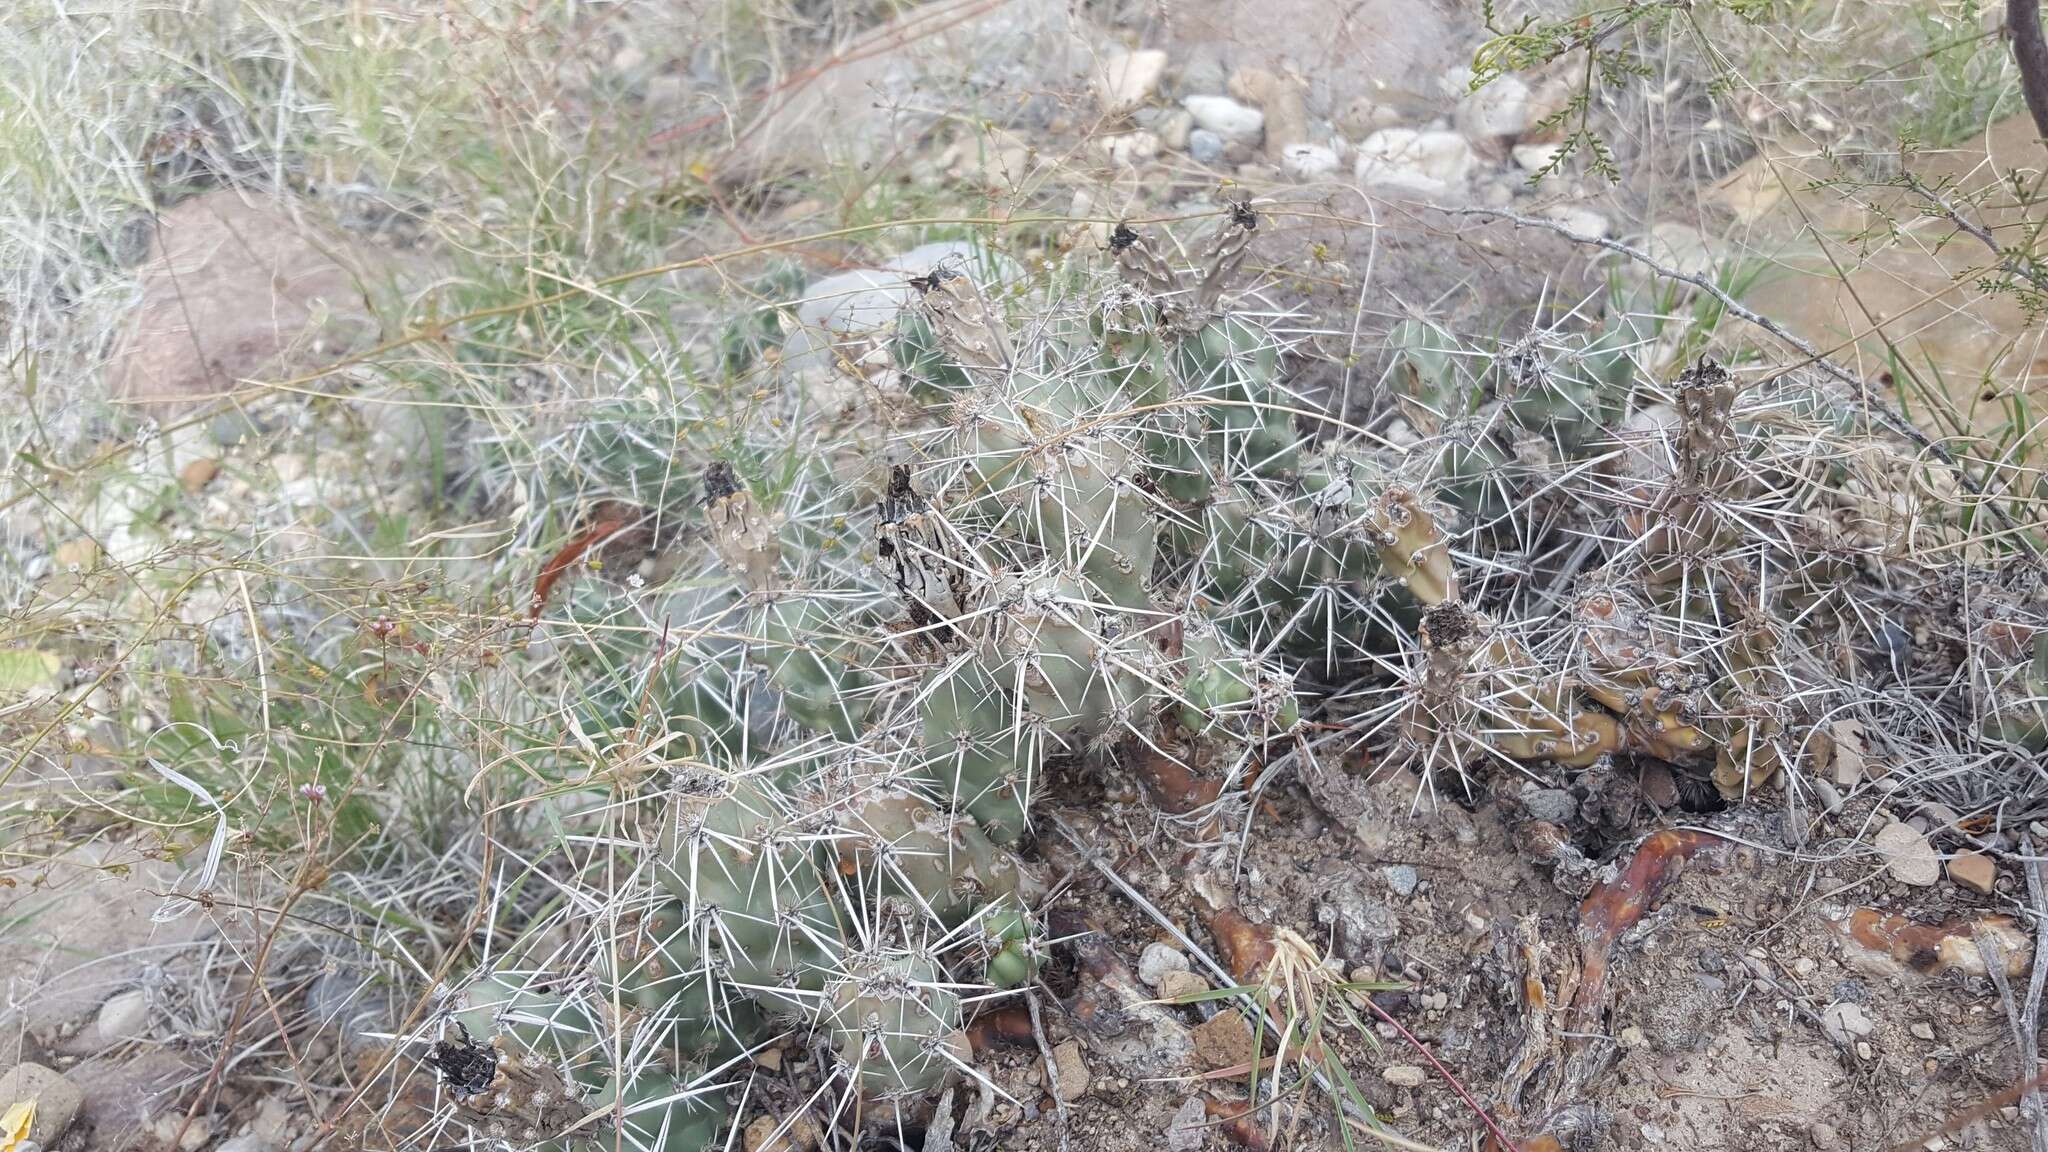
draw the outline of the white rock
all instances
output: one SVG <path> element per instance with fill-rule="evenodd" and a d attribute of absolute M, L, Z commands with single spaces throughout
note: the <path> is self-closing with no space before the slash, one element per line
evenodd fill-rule
<path fill-rule="evenodd" d="M 1836 1043 L 1847 1044 L 1854 1040 L 1869 1036 L 1875 1031 L 1875 1023 L 1858 1003 L 1844 1001 L 1829 1005 L 1822 1013 L 1822 1028 Z"/>
<path fill-rule="evenodd" d="M 1360 144 L 1354 171 L 1358 180 L 1371 188 L 1429 196 L 1440 196 L 1463 188 L 1476 160 L 1469 141 L 1455 132 L 1392 128 L 1375 132 Z"/>
<path fill-rule="evenodd" d="M 1460 102 L 1455 119 L 1459 130 L 1474 142 L 1489 143 L 1517 135 L 1528 128 L 1531 93 L 1528 85 L 1518 77 L 1506 74 L 1470 93 Z"/>
<path fill-rule="evenodd" d="M 637 71 L 646 63 L 647 57 L 645 52 L 636 45 L 629 44 L 616 51 L 610 64 L 615 71 L 626 73 Z"/>
<path fill-rule="evenodd" d="M 1694 226 L 1674 221 L 1664 221 L 1651 226 L 1645 244 L 1646 251 L 1664 265 L 1682 272 L 1710 278 L 1723 259 L 1719 245 Z"/>
<path fill-rule="evenodd" d="M 1186 1100 L 1175 1113 L 1165 1133 L 1165 1147 L 1168 1152 L 1195 1152 L 1203 1147 L 1209 1132 L 1205 1106 L 1201 1097 L 1195 1096 Z"/>
<path fill-rule="evenodd" d="M 1923 834 L 1902 822 L 1887 825 L 1878 832 L 1873 841 L 1875 848 L 1885 857 L 1886 867 L 1898 881 L 1913 886 L 1932 886 L 1940 880 L 1941 870 L 1940 858 Z"/>
<path fill-rule="evenodd" d="M 1138 130 L 1101 138 L 1099 142 L 1113 164 L 1122 167 L 1134 167 L 1157 157 L 1161 149 L 1160 138 L 1151 131 Z"/>
<path fill-rule="evenodd" d="M 1337 125 L 1347 136 L 1361 138 L 1378 129 L 1399 126 L 1402 120 L 1399 110 L 1389 105 L 1381 104 L 1365 96 L 1357 96 L 1338 114 Z"/>
<path fill-rule="evenodd" d="M 1512 150 L 1512 157 L 1516 165 L 1527 172 L 1539 172 L 1548 169 L 1562 148 L 1561 144 L 1553 143 L 1517 144 Z"/>
<path fill-rule="evenodd" d="M 1137 976 L 1145 986 L 1157 989 L 1168 971 L 1185 972 L 1189 970 L 1189 961 L 1185 955 L 1168 945 L 1156 941 L 1147 945 L 1141 953 L 1137 967 Z"/>
<path fill-rule="evenodd" d="M 980 285 L 1007 284 L 1023 274 L 1023 269 L 1011 258 L 983 244 L 967 240 L 950 240 L 925 243 L 887 260 L 882 265 L 882 269 L 922 276 L 941 264 L 969 275 Z"/>
<path fill-rule="evenodd" d="M 871 330 L 891 322 L 910 299 L 911 289 L 903 272 L 872 269 L 857 269 L 823 278 L 809 285 L 796 309 L 800 326 L 841 333 Z"/>
<path fill-rule="evenodd" d="M 1317 180 L 1335 175 L 1340 169 L 1339 156 L 1334 148 L 1315 144 L 1298 143 L 1289 145 L 1282 150 L 1282 169 L 1297 180 Z"/>
<path fill-rule="evenodd" d="M 1172 109 L 1162 114 L 1152 127 L 1158 137 L 1163 148 L 1174 151 L 1184 151 L 1188 146 L 1189 136 L 1194 126 L 1193 116 L 1184 109 Z"/>
<path fill-rule="evenodd" d="M 129 989 L 109 998 L 101 1007 L 97 1015 L 95 1027 L 101 1041 L 109 1043 L 143 1036 L 148 1020 L 149 1010 L 147 993 L 141 989 Z"/>
<path fill-rule="evenodd" d="M 1148 49 L 1115 54 L 1103 60 L 1100 73 L 1093 79 L 1096 95 L 1104 110 L 1110 112 L 1126 111 L 1145 103 L 1156 90 L 1167 64 L 1167 54 L 1162 50 Z"/>
<path fill-rule="evenodd" d="M 1197 126 L 1214 133 L 1226 140 L 1252 144 L 1257 143 L 1263 134 L 1265 119 L 1263 112 L 1226 96 L 1214 95 L 1191 95 L 1182 99 L 1183 107 L 1192 115 Z"/>
<path fill-rule="evenodd" d="M 1418 1088 L 1426 1082 L 1426 1073 L 1421 1067 L 1413 1065 L 1389 1065 L 1382 1070 L 1382 1077 L 1387 1083 L 1396 1087 L 1409 1088 Z"/>
<path fill-rule="evenodd" d="M 1598 239 L 1606 237 L 1611 229 L 1606 217 L 1599 213 L 1580 206 L 1562 205 L 1551 208 L 1545 215 L 1561 225 L 1575 237 Z"/>

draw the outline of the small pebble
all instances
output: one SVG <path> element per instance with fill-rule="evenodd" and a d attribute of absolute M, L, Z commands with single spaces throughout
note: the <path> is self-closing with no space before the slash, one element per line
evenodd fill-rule
<path fill-rule="evenodd" d="M 31 1100 L 35 1102 L 35 1115 L 27 1132 L 28 1139 L 49 1148 L 70 1124 L 82 1104 L 83 1096 L 79 1088 L 61 1073 L 47 1067 L 32 1063 L 22 1063 L 0 1075 L 0 1108 Z"/>
<path fill-rule="evenodd" d="M 1454 132 L 1391 128 L 1377 131 L 1360 143 L 1354 167 L 1355 177 L 1363 184 L 1397 193 L 1439 195 L 1462 189 L 1476 161 L 1470 143 Z"/>
<path fill-rule="evenodd" d="M 1209 1133 L 1205 1107 L 1200 1097 L 1189 1097 L 1177 1110 L 1165 1134 L 1166 1152 L 1192 1152 L 1203 1147 Z"/>
<path fill-rule="evenodd" d="M 1219 1069 L 1251 1065 L 1258 1046 L 1253 1029 L 1237 1009 L 1226 1009 L 1194 1029 L 1193 1036 L 1197 1055 L 1209 1069 Z"/>
<path fill-rule="evenodd" d="M 1397 895 L 1405 898 L 1413 895 L 1419 884 L 1419 875 L 1416 868 L 1409 864 L 1387 865 L 1383 870 L 1389 886 Z"/>
<path fill-rule="evenodd" d="M 1569 791 L 1561 789 L 1544 789 L 1530 787 L 1522 791 L 1521 800 L 1529 815 L 1537 819 L 1566 825 L 1576 819 L 1578 812 L 1578 802 Z"/>
<path fill-rule="evenodd" d="M 1078 1040 L 1068 1039 L 1053 1049 L 1055 1081 L 1063 1100 L 1072 1101 L 1080 1099 L 1087 1091 L 1090 1083 L 1089 1072 L 1083 1059 L 1081 1048 Z"/>
<path fill-rule="evenodd" d="M 1314 180 L 1327 178 L 1336 174 L 1340 167 L 1340 158 L 1335 150 L 1326 146 L 1307 143 L 1294 143 L 1286 146 L 1282 151 L 1282 168 L 1290 176 L 1298 180 Z"/>
<path fill-rule="evenodd" d="M 1925 1022 L 1916 1022 L 1910 1026 L 1910 1031 L 1913 1036 L 1924 1041 L 1932 1041 L 1936 1039 L 1936 1034 L 1932 1025 Z"/>
<path fill-rule="evenodd" d="M 745 1152 L 806 1152 L 818 1146 L 820 1134 L 815 1123 L 807 1113 L 799 1113 L 792 1117 L 781 1117 L 771 1114 L 760 1116 L 748 1125 L 741 1136 Z"/>
<path fill-rule="evenodd" d="M 1185 151 L 1189 145 L 1189 137 L 1193 127 L 1193 116 L 1183 109 L 1172 109 L 1159 116 L 1151 127 L 1157 135 L 1163 148 L 1174 151 Z"/>
<path fill-rule="evenodd" d="M 1204 128 L 1196 128 L 1188 133 L 1186 144 L 1188 155 L 1197 162 L 1204 165 L 1215 165 L 1222 160 L 1225 148 L 1225 141 L 1219 134 Z"/>
<path fill-rule="evenodd" d="M 1838 789 L 1824 778 L 1815 777 L 1811 782 L 1825 814 L 1831 815 L 1840 810 L 1844 802 L 1844 797 Z"/>
<path fill-rule="evenodd" d="M 1171 1001 L 1180 1001 L 1186 998 L 1198 997 L 1213 990 L 1210 982 L 1200 975 L 1190 971 L 1170 970 L 1163 975 L 1158 987 L 1160 998 Z"/>
<path fill-rule="evenodd" d="M 1809 1138 L 1814 1147 L 1822 1152 L 1830 1152 L 1840 1146 L 1840 1134 L 1832 1125 L 1824 1123 L 1816 1123 L 1809 1130 Z"/>
<path fill-rule="evenodd" d="M 1113 55 L 1104 60 L 1102 74 L 1095 79 L 1097 97 L 1106 110 L 1113 112 L 1131 109 L 1145 102 L 1155 91 L 1169 59 L 1164 51 L 1148 49 Z"/>
<path fill-rule="evenodd" d="M 188 494 L 196 494 L 210 482 L 219 471 L 219 461 L 209 458 L 198 458 L 190 461 L 180 469 L 179 480 L 181 488 Z"/>
<path fill-rule="evenodd" d="M 101 1007 L 97 1015 L 95 1026 L 99 1039 L 103 1042 L 109 1043 L 135 1038 L 143 1034 L 148 1021 L 149 1013 L 147 993 L 141 989 L 129 989 L 110 997 Z"/>
<path fill-rule="evenodd" d="M 1161 148 L 1160 140 L 1152 131 L 1138 130 L 1102 138 L 1099 142 L 1112 163 L 1119 167 L 1136 167 L 1157 157 Z"/>
<path fill-rule="evenodd" d="M 1851 1001 L 1841 1001 L 1829 1005 L 1822 1013 L 1822 1023 L 1824 1031 L 1837 1042 L 1846 1044 L 1855 1039 L 1871 1035 L 1875 1029 L 1875 1024 L 1861 1005 Z"/>
<path fill-rule="evenodd" d="M 1166 973 L 1170 971 L 1189 972 L 1189 962 L 1186 956 L 1176 949 L 1162 942 L 1155 941 L 1146 945 L 1141 953 L 1137 966 L 1138 979 L 1147 986 L 1158 990 Z"/>
<path fill-rule="evenodd" d="M 1582 207 L 1572 206 L 1563 206 L 1550 210 L 1548 215 L 1575 238 L 1592 239 L 1604 239 L 1610 230 L 1610 225 L 1606 217 L 1599 213 Z"/>
<path fill-rule="evenodd" d="M 1518 135 L 1528 127 L 1531 104 L 1531 93 L 1526 82 L 1511 74 L 1498 77 L 1465 96 L 1457 109 L 1456 121 L 1460 131 L 1475 142 L 1485 142 Z"/>
<path fill-rule="evenodd" d="M 1874 846 L 1885 858 L 1887 868 L 1896 879 L 1905 884 L 1920 887 L 1932 886 L 1940 879 L 1941 861 L 1925 836 L 1903 823 L 1892 823 L 1879 830 L 1873 842 Z"/>
<path fill-rule="evenodd" d="M 1192 116 L 1199 127 L 1225 139 L 1250 144 L 1256 144 L 1263 135 L 1265 123 L 1264 112 L 1225 96 L 1215 95 L 1191 95 L 1183 99 L 1182 105 Z"/>
<path fill-rule="evenodd" d="M 1950 880 L 1958 886 L 1980 894 L 1989 894 L 1994 890 L 1996 875 L 1995 864 L 1989 856 L 1972 851 L 1965 851 L 1959 853 L 1947 862 L 1947 872 Z"/>
<path fill-rule="evenodd" d="M 1414 1065 L 1389 1065 L 1382 1070 L 1382 1077 L 1385 1082 L 1396 1087 L 1413 1089 L 1421 1087 L 1427 1080 L 1425 1069 Z"/>

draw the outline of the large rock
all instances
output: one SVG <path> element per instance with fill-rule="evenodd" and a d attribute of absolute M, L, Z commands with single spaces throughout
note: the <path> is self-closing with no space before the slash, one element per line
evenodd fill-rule
<path fill-rule="evenodd" d="M 140 272 L 141 297 L 108 365 L 107 383 L 113 400 L 145 405 L 162 416 L 238 390 L 246 383 L 331 361 L 376 339 L 378 325 L 368 300 L 389 279 L 380 260 L 305 219 L 299 206 L 224 189 L 184 201 L 160 216 L 153 253 Z"/>
<path fill-rule="evenodd" d="M 1265 128 L 1265 116 L 1262 111 L 1226 96 L 1199 94 L 1184 97 L 1183 105 L 1199 128 L 1213 133 L 1225 140 L 1249 145 L 1259 143 Z"/>
<path fill-rule="evenodd" d="M 1146 103 L 1156 90 L 1167 65 L 1167 54 L 1159 49 L 1112 53 L 1102 61 L 1100 72 L 1093 79 L 1096 95 L 1105 112 L 1114 113 L 1128 111 Z"/>
<path fill-rule="evenodd" d="M 51 861 L 39 884 L 0 890 L 0 914 L 12 927 L 0 936 L 0 971 L 8 972 L 13 984 L 10 1006 L 0 1013 L 0 1060 L 13 1055 L 23 1037 L 47 1051 L 89 1056 L 105 1045 L 94 1024 L 110 989 L 141 984 L 153 969 L 174 972 L 185 959 L 197 957 L 185 947 L 215 932 L 214 924 L 185 900 L 167 901 L 163 894 L 179 887 L 180 869 L 171 863 L 147 858 L 134 849 L 101 841 L 75 847 Z M 159 910 L 186 910 L 187 915 L 159 920 Z"/>
<path fill-rule="evenodd" d="M 720 180 L 733 184 L 839 164 L 860 165 L 903 154 L 951 109 L 996 110 L 997 126 L 1031 134 L 1044 127 L 1059 105 L 1044 94 L 1083 87 L 1094 68 L 1090 29 L 1062 0 L 1009 0 L 991 5 L 975 0 L 940 0 L 912 7 L 793 74 L 799 78 L 729 122 L 726 108 L 709 108 L 714 123 L 702 130 L 706 140 L 731 135 L 738 141 L 719 170 Z"/>
<path fill-rule="evenodd" d="M 1233 97 L 1257 106 L 1264 115 L 1264 148 L 1267 155 L 1276 160 L 1283 159 L 1288 149 L 1310 142 L 1304 85 L 1295 78 L 1255 67 L 1237 68 L 1228 81 L 1228 90 Z"/>
<path fill-rule="evenodd" d="M 1377 131 L 1360 144 L 1354 172 L 1362 184 L 1379 191 L 1438 198 L 1463 192 L 1476 159 L 1470 143 L 1461 135 L 1451 131 L 1393 128 Z"/>
<path fill-rule="evenodd" d="M 0 1110 L 23 1101 L 34 1101 L 35 1113 L 28 1132 L 28 1139 L 43 1147 L 51 1147 L 77 1114 L 83 1101 L 82 1092 L 59 1072 L 37 1064 L 23 1063 L 0 1075 Z"/>
<path fill-rule="evenodd" d="M 909 280 L 941 268 L 966 275 L 987 291 L 1011 285 L 1024 275 L 1021 266 L 1009 257 L 972 241 L 938 241 L 921 245 L 880 262 L 877 267 L 853 269 L 812 281 L 796 304 L 797 324 L 785 339 L 779 368 L 785 381 L 830 371 L 837 359 L 835 349 L 845 351 L 860 340 L 888 329 L 914 295 Z"/>

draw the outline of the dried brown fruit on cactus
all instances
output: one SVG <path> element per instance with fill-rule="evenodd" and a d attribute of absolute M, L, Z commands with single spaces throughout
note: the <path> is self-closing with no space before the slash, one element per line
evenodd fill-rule
<path fill-rule="evenodd" d="M 773 587 L 782 549 L 777 534 L 780 519 L 761 511 L 730 464 L 719 460 L 706 467 L 704 478 L 706 508 L 714 552 L 750 589 L 763 590 Z"/>

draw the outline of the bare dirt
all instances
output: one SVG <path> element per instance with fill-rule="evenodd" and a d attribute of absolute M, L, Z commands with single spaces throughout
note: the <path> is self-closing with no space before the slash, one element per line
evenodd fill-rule
<path fill-rule="evenodd" d="M 1867 798 L 1788 837 L 1783 814 L 1754 808 L 1710 814 L 1658 810 L 1633 779 L 1609 780 L 1594 840 L 1623 863 L 1652 828 L 1706 828 L 1720 850 L 1700 853 L 1644 895 L 1645 915 L 1613 943 L 1604 999 L 1574 1003 L 1587 971 L 1583 891 L 1626 891 L 1614 868 L 1559 868 L 1515 781 L 1501 778 L 1471 805 L 1422 803 L 1412 777 L 1369 783 L 1370 811 L 1345 827 L 1292 787 L 1266 788 L 1239 869 L 1231 843 L 1186 846 L 1146 831 L 1155 818 L 1142 803 L 1070 810 L 1107 865 L 1213 956 L 1228 954 L 1207 909 L 1216 893 L 1228 893 L 1250 922 L 1300 933 L 1359 979 L 1405 980 L 1408 989 L 1373 996 L 1418 1044 L 1385 1023 L 1335 1038 L 1362 1092 L 1394 1130 L 1434 1146 L 1466 1146 L 1486 1132 L 1431 1055 L 1525 1148 L 1891 1148 L 2014 1085 L 2013 1041 L 1997 986 L 1982 970 L 1917 971 L 1927 959 L 1858 945 L 1844 927 L 1858 907 L 1935 926 L 2012 910 L 2011 875 L 1992 898 L 1949 884 L 1912 889 L 1888 879 L 1881 860 L 1850 838 L 1878 806 Z M 1199 1099 L 1213 1118 L 1244 1113 L 1249 1075 L 1216 1075 L 1206 1059 L 1204 1020 L 1228 1009 L 1228 1000 L 1166 1008 L 1195 1039 L 1194 1067 L 1176 1069 L 1162 1045 L 1157 1068 L 1116 1067 L 1100 1054 L 1123 1022 L 1089 1017 L 1081 993 L 1044 1009 L 1049 1040 L 1078 1036 L 1093 1068 L 1088 1094 L 1070 1105 L 1068 1147 L 1103 1151 L 1160 1147 L 1186 1100 Z M 1045 851 L 1053 871 L 1073 879 L 1054 909 L 1104 943 L 1061 948 L 1068 955 L 1103 946 L 1134 969 L 1146 945 L 1174 938 L 1064 844 Z M 1023 1036 L 984 1055 L 983 1065 L 1023 1106 L 995 1108 L 997 1147 L 1057 1148 L 1061 1142 L 1055 1108 L 1034 1081 L 1035 1044 Z M 1323 1095 L 1284 1076 L 1286 1103 L 1249 1125 L 1213 1125 L 1193 1147 L 1342 1147 Z M 2010 1106 L 1958 1126 L 1946 1147 L 2024 1149 L 2030 1140 Z"/>

